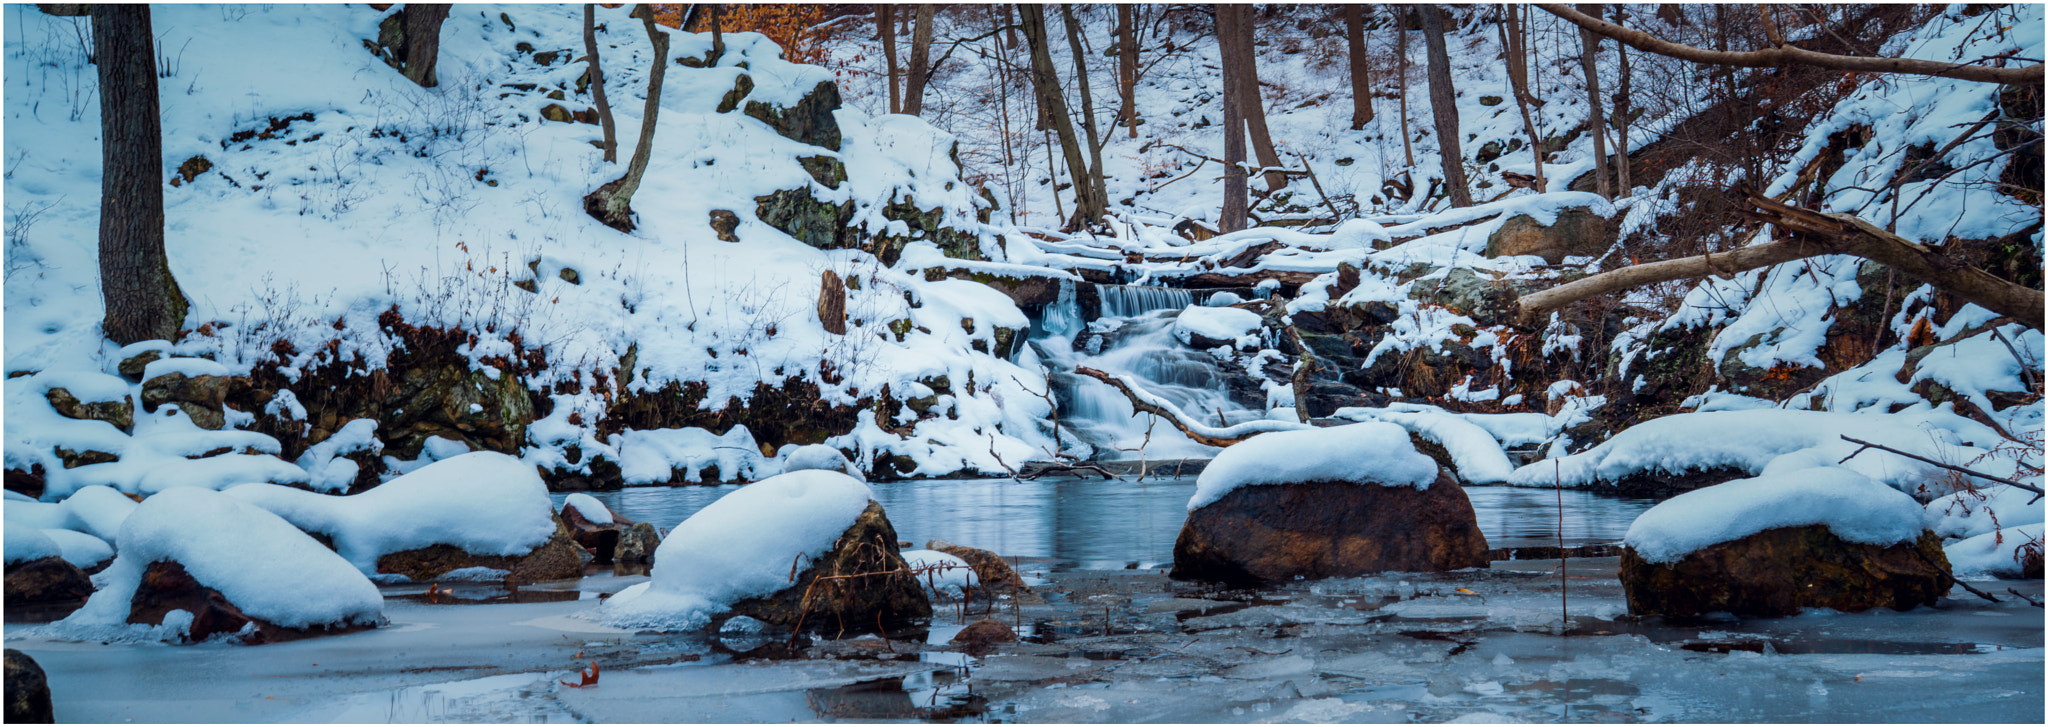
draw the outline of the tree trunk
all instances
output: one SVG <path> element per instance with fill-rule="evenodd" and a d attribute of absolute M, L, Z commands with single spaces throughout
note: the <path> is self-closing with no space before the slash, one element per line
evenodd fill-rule
<path fill-rule="evenodd" d="M 895 8 L 894 4 L 876 4 L 875 9 L 877 26 L 884 52 L 888 93 L 888 113 L 901 113 L 903 106 L 899 83 L 899 67 L 896 43 Z"/>
<path fill-rule="evenodd" d="M 1004 47 L 1014 50 L 1019 44 L 1017 33 L 1017 25 L 1013 15 L 1014 5 L 1001 3 L 1001 18 L 1004 29 Z"/>
<path fill-rule="evenodd" d="M 1227 233 L 1245 229 L 1248 209 L 1247 171 L 1244 164 L 1246 158 L 1241 111 L 1244 105 L 1237 102 L 1235 97 L 1241 87 L 1237 78 L 1244 70 L 1232 61 L 1240 53 L 1236 47 L 1241 36 L 1237 28 L 1239 21 L 1235 5 L 1216 5 L 1215 10 L 1217 34 L 1223 79 L 1222 98 L 1224 151 L 1223 202 L 1217 231 Z"/>
<path fill-rule="evenodd" d="M 403 72 L 406 77 L 422 87 L 434 87 L 438 85 L 436 69 L 441 29 L 444 20 L 448 17 L 451 5 L 445 4 L 425 4 L 407 3 L 403 10 L 404 15 L 405 55 Z"/>
<path fill-rule="evenodd" d="M 1346 32 L 1351 85 L 1354 103 L 1351 130 L 1362 130 L 1373 118 L 1373 112 L 1366 47 L 1364 33 L 1364 5 L 1354 3 L 1343 6 Z"/>
<path fill-rule="evenodd" d="M 584 8 L 583 38 L 586 48 L 588 82 L 600 121 L 603 137 L 603 162 L 617 162 L 617 141 L 615 120 L 605 92 L 604 77 L 600 61 L 599 47 L 596 40 L 594 16 L 595 4 L 586 4 Z"/>
<path fill-rule="evenodd" d="M 99 259 L 104 307 L 103 331 L 107 338 L 122 345 L 153 339 L 173 340 L 187 310 L 185 300 L 169 270 L 165 247 L 162 160 L 158 91 L 150 8 L 146 5 L 93 5 L 91 19 L 101 98 L 103 167 L 99 241 Z"/>
<path fill-rule="evenodd" d="M 1118 43 L 1119 47 L 1119 83 L 1121 95 L 1121 108 L 1118 115 L 1120 122 L 1128 128 L 1129 138 L 1137 139 L 1137 114 L 1135 102 L 1135 86 L 1137 82 L 1138 65 L 1137 34 L 1135 28 L 1137 20 L 1134 6 L 1120 3 L 1117 7 L 1119 23 Z"/>
<path fill-rule="evenodd" d="M 1526 29 L 1520 21 L 1525 17 L 1516 4 L 1503 4 L 1505 18 L 1500 27 L 1511 91 L 1523 120 L 1534 163 L 1535 191 L 1541 193 L 1547 190 L 1543 141 L 1534 123 L 1531 108 L 1535 103 L 1529 88 L 1529 71 Z"/>
<path fill-rule="evenodd" d="M 1609 177 L 1605 127 L 1597 65 L 1597 55 L 1600 36 L 1582 27 L 1579 34 L 1582 46 L 1580 58 L 1586 85 L 1587 100 L 1589 109 L 1587 127 L 1592 136 L 1596 193 L 1605 198 L 1612 199 Z M 1580 9 L 1597 15 L 1601 13 L 1601 6 L 1597 4 L 1582 4 Z"/>
<path fill-rule="evenodd" d="M 912 44 L 902 103 L 902 113 L 916 116 L 921 115 L 924 92 L 931 72 L 929 58 L 934 31 L 935 17 L 937 6 L 930 4 L 920 4 L 915 6 Z"/>
<path fill-rule="evenodd" d="M 1238 34 L 1234 59 L 1225 62 L 1240 65 L 1241 73 L 1236 74 L 1236 101 L 1250 137 L 1252 149 L 1261 167 L 1277 170 L 1283 165 L 1272 140 L 1264 110 L 1257 69 L 1257 60 L 1255 43 L 1256 21 L 1251 5 L 1229 5 L 1237 14 L 1235 27 Z M 1263 174 L 1269 194 L 1287 186 L 1288 178 L 1283 172 L 1269 171 Z"/>
<path fill-rule="evenodd" d="M 1078 229 L 1085 224 L 1091 224 L 1100 219 L 1105 211 L 1094 206 L 1097 195 L 1090 189 L 1091 177 L 1084 159 L 1082 143 L 1077 137 L 1051 59 L 1043 5 L 1024 4 L 1019 6 L 1023 28 L 1032 58 L 1032 83 L 1038 104 L 1048 117 L 1055 131 L 1075 190 L 1076 208 L 1067 225 L 1068 229 Z"/>
<path fill-rule="evenodd" d="M 1088 173 L 1092 207 L 1099 212 L 1107 212 L 1106 188 L 1101 151 L 1103 145 L 1095 115 L 1080 26 L 1073 14 L 1071 4 L 1061 4 L 1061 11 L 1082 101 L 1082 114 L 1091 164 Z M 1092 220 L 1078 220 L 1084 224 L 1093 224 Z"/>
<path fill-rule="evenodd" d="M 606 225 L 623 232 L 631 232 L 634 228 L 630 201 L 640 185 L 651 156 L 651 148 L 658 117 L 663 79 L 668 62 L 670 39 L 667 33 L 658 29 L 650 6 L 641 3 L 632 14 L 642 20 L 653 48 L 649 85 L 635 151 L 625 175 L 601 186 L 584 198 L 586 212 Z"/>
<path fill-rule="evenodd" d="M 1412 145 L 1412 132 L 1410 128 L 1408 108 L 1409 52 L 1408 33 L 1403 27 L 1402 23 L 1396 22 L 1395 31 L 1398 38 L 1398 72 L 1400 124 L 1406 170 L 1415 167 Z M 1402 6 L 1397 12 L 1414 12 L 1407 6 Z"/>
<path fill-rule="evenodd" d="M 1432 111 L 1439 143 L 1440 163 L 1452 207 L 1472 206 L 1464 174 L 1459 116 L 1456 106 L 1456 94 L 1450 70 L 1440 6 L 1431 5 L 1417 8 L 1422 15 L 1424 36 L 1428 58 L 1428 74 Z"/>
<path fill-rule="evenodd" d="M 1617 147 L 1614 152 L 1616 167 L 1617 195 L 1626 196 L 1633 193 L 1629 156 L 1628 130 L 1630 125 L 1632 87 L 1631 69 L 1628 57 L 1628 47 L 1618 44 L 1617 50 L 1619 63 L 1617 89 L 1612 99 L 1614 106 L 1611 125 L 1617 132 Z M 1626 16 L 1624 11 L 1618 11 L 1616 21 L 1624 21 Z"/>

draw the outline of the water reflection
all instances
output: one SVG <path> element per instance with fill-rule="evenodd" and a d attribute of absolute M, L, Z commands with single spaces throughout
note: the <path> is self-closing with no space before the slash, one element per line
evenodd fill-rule
<path fill-rule="evenodd" d="M 1168 562 L 1194 488 L 1194 478 L 1142 482 L 1062 479 L 1017 482 L 1005 478 L 876 484 L 873 489 L 902 539 L 922 547 L 926 540 L 936 538 L 990 550 L 1008 556 L 1051 559 L 1054 569 L 1115 569 Z M 1468 487 L 1481 529 L 1493 548 L 1556 544 L 1559 517 L 1558 494 L 1554 491 L 1506 487 Z M 647 487 L 591 495 L 626 518 L 670 528 L 739 486 Z M 1615 498 L 1589 492 L 1566 490 L 1562 493 L 1565 542 L 1568 546 L 1617 542 L 1637 515 L 1654 503 L 1649 500 Z M 555 494 L 557 507 L 567 495 Z"/>

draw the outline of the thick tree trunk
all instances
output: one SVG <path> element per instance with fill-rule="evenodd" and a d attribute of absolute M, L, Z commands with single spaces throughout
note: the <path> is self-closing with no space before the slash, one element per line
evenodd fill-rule
<path fill-rule="evenodd" d="M 1082 114 L 1090 158 L 1089 185 L 1092 207 L 1099 212 L 1107 212 L 1106 188 L 1101 152 L 1103 143 L 1095 116 L 1080 26 L 1072 12 L 1072 4 L 1061 4 L 1061 11 L 1082 101 Z M 1085 224 L 1092 224 L 1094 220 L 1078 220 Z"/>
<path fill-rule="evenodd" d="M 434 87 L 438 85 L 436 70 L 442 22 L 449 16 L 451 6 L 447 4 L 427 4 L 407 3 L 403 10 L 404 15 L 405 55 L 403 72 L 406 77 L 422 87 Z"/>
<path fill-rule="evenodd" d="M 1239 21 L 1235 5 L 1216 5 L 1215 10 L 1217 34 L 1223 77 L 1223 129 L 1224 147 L 1223 201 L 1218 226 L 1218 232 L 1229 233 L 1245 229 L 1248 210 L 1247 171 L 1244 164 L 1246 158 L 1241 111 L 1244 105 L 1237 102 L 1235 97 L 1241 87 L 1236 77 L 1244 72 L 1242 67 L 1232 61 L 1239 53 L 1236 46 L 1241 36 L 1237 28 Z"/>
<path fill-rule="evenodd" d="M 636 7 L 634 15 L 642 20 L 653 48 L 649 85 L 636 147 L 625 175 L 601 186 L 584 198 L 586 212 L 605 224 L 623 232 L 631 232 L 634 228 L 630 203 L 641 182 L 651 157 L 651 147 L 657 123 L 662 86 L 669 55 L 670 39 L 667 33 L 657 29 L 650 6 L 643 4 Z"/>
<path fill-rule="evenodd" d="M 1441 167 L 1452 207 L 1472 206 L 1463 168 L 1460 123 L 1456 103 L 1456 93 L 1451 74 L 1440 6 L 1430 5 L 1417 8 L 1421 15 L 1428 62 L 1428 76 L 1433 117 L 1438 138 Z"/>
<path fill-rule="evenodd" d="M 101 97 L 103 167 L 99 241 L 99 259 L 104 307 L 103 331 L 108 339 L 123 345 L 147 340 L 176 338 L 187 305 L 169 270 L 165 248 L 162 159 L 158 91 L 150 8 L 146 5 L 102 5 L 92 5 L 91 18 Z"/>
<path fill-rule="evenodd" d="M 1534 188 L 1539 194 L 1547 190 L 1543 141 L 1534 123 L 1531 108 L 1536 102 L 1530 92 L 1526 29 L 1521 22 L 1525 17 L 1517 5 L 1503 4 L 1505 19 L 1500 27 L 1511 91 L 1523 121 L 1534 163 Z"/>
<path fill-rule="evenodd" d="M 1127 4 L 1118 4 L 1117 8 L 1119 23 L 1118 43 L 1119 57 L 1119 83 L 1121 98 L 1121 106 L 1118 116 L 1120 122 L 1128 128 L 1129 138 L 1137 139 L 1137 114 L 1135 102 L 1135 89 L 1138 73 L 1138 59 L 1135 6 Z"/>
<path fill-rule="evenodd" d="M 902 102 L 902 113 L 916 116 L 922 113 L 923 97 L 931 71 L 929 58 L 934 32 L 936 5 L 919 3 L 915 8 L 911 51 Z"/>
<path fill-rule="evenodd" d="M 603 137 L 603 162 L 615 162 L 617 158 L 617 143 L 615 119 L 605 92 L 604 77 L 600 61 L 599 47 L 596 40 L 594 16 L 595 4 L 586 4 L 584 8 L 583 38 L 586 48 L 588 82 L 600 121 Z"/>
<path fill-rule="evenodd" d="M 1373 118 L 1373 111 L 1364 28 L 1364 5 L 1353 3 L 1343 6 L 1346 31 L 1350 77 L 1354 106 L 1351 124 L 1351 130 L 1362 130 Z"/>
<path fill-rule="evenodd" d="M 1060 89 L 1058 77 L 1052 63 L 1043 5 L 1019 4 L 1023 29 L 1032 59 L 1032 80 L 1035 98 L 1054 128 L 1075 190 L 1076 208 L 1067 225 L 1070 230 L 1101 220 L 1104 210 L 1094 206 L 1097 195 L 1090 187 L 1091 179 L 1083 153 L 1082 142 L 1077 138 L 1073 123 Z"/>
<path fill-rule="evenodd" d="M 899 67 L 896 41 L 895 8 L 894 4 L 875 4 L 876 21 L 884 53 L 888 94 L 888 113 L 901 113 L 903 106 L 901 91 L 899 84 Z"/>
<path fill-rule="evenodd" d="M 1586 86 L 1587 101 L 1589 110 L 1587 128 L 1592 137 L 1596 193 L 1605 198 L 1612 198 L 1609 178 L 1605 126 L 1597 65 L 1597 55 L 1600 36 L 1582 27 L 1580 31 L 1581 49 L 1580 60 Z M 1601 12 L 1599 4 L 1582 4 L 1580 9 L 1597 14 Z"/>
<path fill-rule="evenodd" d="M 1257 59 L 1255 43 L 1256 21 L 1252 5 L 1227 5 L 1237 13 L 1235 26 L 1238 38 L 1234 46 L 1236 54 L 1225 62 L 1238 65 L 1241 72 L 1235 75 L 1237 85 L 1235 96 L 1241 116 L 1249 133 L 1252 149 L 1262 167 L 1276 170 L 1283 166 L 1271 137 L 1264 110 L 1257 69 Z M 1263 174 L 1269 194 L 1287 186 L 1288 178 L 1283 172 L 1270 171 Z"/>

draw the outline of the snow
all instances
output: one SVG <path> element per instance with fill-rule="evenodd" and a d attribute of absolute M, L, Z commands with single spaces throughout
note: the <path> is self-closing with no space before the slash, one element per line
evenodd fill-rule
<path fill-rule="evenodd" d="M 863 481 L 867 478 L 836 448 L 824 445 L 805 445 L 791 450 L 784 459 L 782 468 L 785 473 L 806 470 L 818 470 L 839 472 Z"/>
<path fill-rule="evenodd" d="M 760 449 L 750 431 L 743 425 L 735 425 L 722 436 L 700 428 L 628 430 L 612 437 L 624 481 L 629 484 L 695 483 L 706 481 L 706 469 L 715 468 L 718 478 L 727 481 L 744 481 L 772 471 L 771 461 L 761 456 Z"/>
<path fill-rule="evenodd" d="M 1904 493 L 1854 471 L 1839 467 L 1821 466 L 1733 481 L 1680 494 L 1644 512 L 1629 529 L 1622 542 L 1648 563 L 1672 564 L 1703 548 L 1777 528 L 1822 525 L 1847 542 L 1883 546 L 1913 542 L 1925 527 L 1925 517 L 1918 503 Z"/>
<path fill-rule="evenodd" d="M 87 627 L 125 624 L 131 599 L 148 565 L 162 560 L 181 564 L 198 582 L 216 590 L 248 616 L 288 628 L 349 624 L 374 624 L 381 621 L 383 600 L 376 587 L 341 557 L 284 520 L 264 510 L 224 494 L 196 488 L 177 488 L 147 498 L 123 526 L 119 556 L 102 576 L 105 583 L 85 607 L 59 623 L 59 627 Z"/>
<path fill-rule="evenodd" d="M 51 557 L 59 557 L 63 554 L 60 546 L 46 534 L 47 529 L 11 524 L 4 529 L 4 549 L 5 565 L 10 566 Z"/>
<path fill-rule="evenodd" d="M 1925 506 L 1931 520 L 1930 528 L 1943 538 L 1967 538 L 2006 527 L 2040 523 L 2044 521 L 2044 506 L 2048 501 L 2032 492 L 2005 485 L 1992 485 L 1973 492 L 1958 492 L 1935 499 Z"/>
<path fill-rule="evenodd" d="M 2021 558 L 2024 551 L 2030 549 L 2039 557 L 2042 551 L 2043 525 L 2036 523 L 2031 525 L 2014 526 L 1977 535 L 1949 545 L 1944 549 L 1953 573 L 1959 578 L 1984 578 L 2017 579 L 2025 577 L 2022 571 Z"/>
<path fill-rule="evenodd" d="M 1460 416 L 1439 410 L 1425 410 L 1419 406 L 1408 412 L 1391 408 L 1383 410 L 1348 407 L 1337 412 L 1338 416 L 1356 421 L 1381 421 L 1399 425 L 1424 439 L 1443 446 L 1452 459 L 1458 477 L 1472 484 L 1493 484 L 1508 481 L 1513 469 L 1500 444 L 1488 430 Z"/>
<path fill-rule="evenodd" d="M 381 453 L 384 444 L 374 436 L 379 424 L 376 420 L 366 418 L 349 421 L 326 439 L 308 448 L 296 462 L 310 477 L 310 485 L 319 491 L 332 492 L 346 491 L 354 482 L 360 470 L 360 464 L 341 455 L 363 452 L 375 456 Z M 303 419 L 303 408 L 298 418 Z"/>
<path fill-rule="evenodd" d="M 593 524 L 602 525 L 614 522 L 614 516 L 609 509 L 595 498 L 585 493 L 574 493 L 567 496 L 563 506 L 564 511 L 573 509 L 585 519 Z"/>
<path fill-rule="evenodd" d="M 117 542 L 121 526 L 139 505 L 135 501 L 110 488 L 102 486 L 89 486 L 80 489 L 62 502 L 60 506 L 68 517 L 67 527 L 96 537 L 109 543 Z"/>
<path fill-rule="evenodd" d="M 657 549 L 650 581 L 621 591 L 587 616 L 593 620 L 619 628 L 676 631 L 698 629 L 739 600 L 771 593 L 788 586 L 790 569 L 801 558 L 822 557 L 866 508 L 874 494 L 866 484 L 840 473 L 806 469 L 779 475 L 743 487 L 705 507 L 675 527 Z"/>
<path fill-rule="evenodd" d="M 1211 504 L 1239 487 L 1317 482 L 1330 482 L 1425 489 L 1438 477 L 1438 464 L 1415 450 L 1405 429 L 1390 423 L 1370 422 L 1318 429 L 1261 434 L 1224 449 L 1198 477 L 1196 489 L 1187 506 L 1190 512 Z"/>
<path fill-rule="evenodd" d="M 437 462 L 359 494 L 344 496 L 323 495 L 277 485 L 249 484 L 229 489 L 226 494 L 272 512 L 305 531 L 332 536 L 336 552 L 365 574 L 376 573 L 376 560 L 382 555 L 440 544 L 452 545 L 475 555 L 521 556 L 546 543 L 555 534 L 554 510 L 544 485 L 533 467 L 507 455 L 477 451 Z"/>
<path fill-rule="evenodd" d="M 1183 345 L 1191 345 L 1194 336 L 1234 343 L 1239 346 L 1249 346 L 1256 343 L 1256 338 L 1251 336 L 1261 327 L 1262 319 L 1256 312 L 1240 308 L 1224 307 L 1188 307 L 1175 318 L 1174 335 Z"/>
<path fill-rule="evenodd" d="M 57 529 L 45 529 L 40 532 L 55 544 L 65 560 L 79 567 L 88 569 L 106 562 L 115 556 L 115 548 L 103 539 L 84 533 L 71 530 Z"/>

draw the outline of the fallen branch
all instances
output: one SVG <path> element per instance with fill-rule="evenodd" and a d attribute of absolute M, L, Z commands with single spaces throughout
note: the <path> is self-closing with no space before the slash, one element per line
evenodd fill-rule
<path fill-rule="evenodd" d="M 1028 462 L 1024 464 L 1025 470 L 1014 478 L 1020 480 L 1034 480 L 1049 474 L 1072 474 L 1076 472 L 1088 472 L 1098 474 L 1104 479 L 1115 479 L 1121 481 L 1121 477 L 1114 474 L 1097 464 L 1088 462 L 1071 463 L 1059 462 Z"/>
<path fill-rule="evenodd" d="M 2021 599 L 2031 605 L 2038 608 L 2044 608 L 2043 602 L 2034 599 L 2008 586 L 2007 591 L 2013 595 Z"/>
<path fill-rule="evenodd" d="M 1911 551 L 1919 556 L 1925 563 L 1943 575 L 1950 578 L 1954 583 L 1967 591 L 1992 603 L 2001 603 L 1998 599 L 1990 594 L 1980 590 L 1955 577 L 1951 571 L 1935 562 L 1919 549 L 1915 548 Z"/>
<path fill-rule="evenodd" d="M 1075 368 L 1075 373 L 1091 377 L 1111 386 L 1125 395 L 1136 412 L 1151 414 L 1164 419 L 1191 439 L 1207 446 L 1226 447 L 1243 441 L 1257 434 L 1275 431 L 1291 431 L 1313 428 L 1309 425 L 1275 420 L 1258 420 L 1223 428 L 1211 427 L 1194 420 L 1171 403 L 1141 390 L 1125 378 L 1084 366 Z"/>
<path fill-rule="evenodd" d="M 1958 466 L 1948 464 L 1886 446 L 1850 437 L 1846 435 L 1839 435 L 1842 440 L 1861 445 L 1858 449 L 1842 459 L 1838 464 L 1844 463 L 1867 449 L 1877 449 L 1975 477 L 2008 485 L 2039 494 L 2044 494 L 2041 488 L 2006 478 L 1989 475 Z"/>

